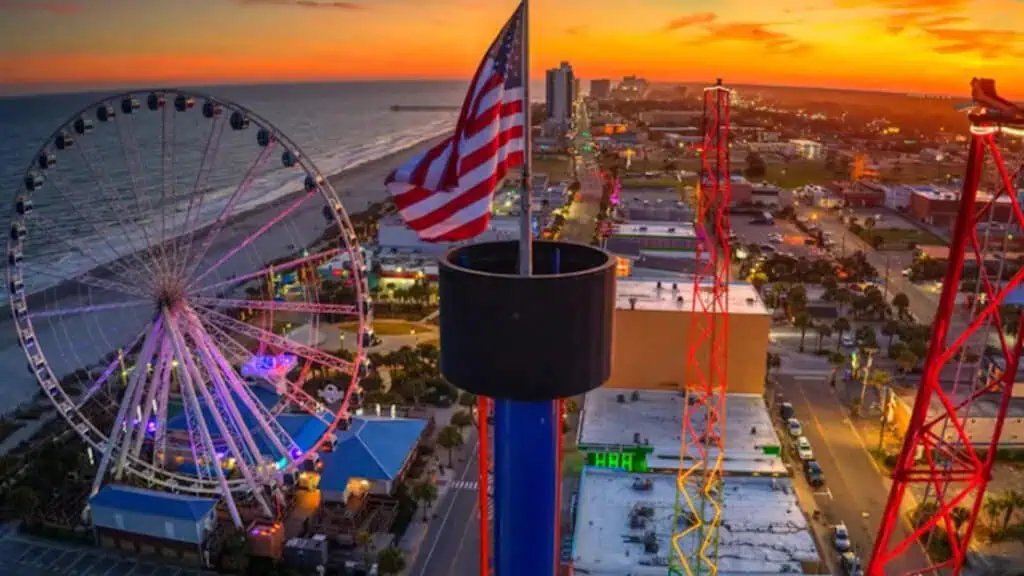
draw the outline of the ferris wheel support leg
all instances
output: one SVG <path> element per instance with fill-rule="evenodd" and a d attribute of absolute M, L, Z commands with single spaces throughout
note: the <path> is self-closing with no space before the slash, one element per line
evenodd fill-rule
<path fill-rule="evenodd" d="M 91 494 L 96 495 L 101 487 L 114 450 L 122 435 L 122 431 L 126 428 L 125 418 L 130 409 L 130 403 L 122 402 L 117 414 L 97 470 L 91 490 Z M 157 343 L 163 330 L 162 320 L 158 318 L 154 322 L 152 330 L 147 336 L 138 358 L 149 362 L 155 352 Z M 145 371 L 136 370 L 132 375 L 126 388 L 125 397 L 131 398 Z"/>
<path fill-rule="evenodd" d="M 156 399 L 162 387 L 162 375 L 161 373 L 162 363 L 159 363 L 152 367 L 152 377 L 147 392 L 146 397 L 143 401 L 142 406 L 142 412 L 138 429 L 131 445 L 131 456 L 138 457 L 146 435 L 148 431 L 148 424 L 154 410 L 153 407 L 156 403 Z M 166 358 L 172 355 L 170 344 L 167 338 L 163 338 L 161 344 L 160 352 L 157 358 Z"/>
<path fill-rule="evenodd" d="M 130 395 L 126 392 L 122 400 L 122 405 L 127 404 L 129 409 L 126 424 L 130 423 L 123 434 L 116 464 L 114 471 L 115 479 L 121 480 L 129 453 L 136 437 L 141 438 L 146 434 L 146 421 L 141 416 L 141 405 L 143 401 L 143 394 L 148 387 L 151 391 L 154 385 L 145 386 L 149 375 L 149 367 L 156 353 L 156 346 L 154 346 L 153 354 L 145 357 L 137 357 L 133 375 L 138 375 L 141 386 L 137 386 Z M 159 346 L 163 348 L 163 344 L 166 340 L 166 330 L 161 336 Z M 138 423 L 133 420 L 133 413 L 140 416 Z"/>
<path fill-rule="evenodd" d="M 298 448 L 290 440 L 291 446 L 286 447 L 282 441 L 283 429 L 275 429 L 271 422 L 278 423 L 258 399 L 253 394 L 251 388 L 236 375 L 227 361 L 222 355 L 215 358 L 222 371 L 227 376 L 230 386 L 250 412 L 270 443 L 284 456 L 290 456 L 292 450 Z M 210 339 L 208 334 L 204 334 L 206 346 L 210 346 Z"/>
<path fill-rule="evenodd" d="M 203 357 L 202 361 L 214 378 L 215 391 L 223 397 L 228 398 L 232 397 L 231 388 L 225 374 L 234 374 L 233 371 L 225 373 L 224 368 L 228 364 L 220 353 L 206 333 L 202 330 L 197 318 L 193 316 L 190 334 L 200 353 Z M 249 427 L 245 425 L 245 421 L 234 402 L 226 403 L 232 419 L 239 424 L 238 428 L 244 442 L 252 455 L 254 463 L 261 464 L 262 456 L 258 445 L 250 432 Z"/>
<path fill-rule="evenodd" d="M 242 475 L 251 488 L 254 497 L 267 517 L 272 517 L 271 510 L 262 494 L 262 484 L 257 481 L 244 457 L 244 453 L 236 441 L 228 422 L 224 420 L 220 411 L 216 409 L 217 401 L 203 382 L 203 378 L 193 357 L 190 353 L 184 357 L 187 371 L 193 375 L 195 385 L 193 392 L 197 389 L 204 402 L 210 409 L 210 414 L 219 431 L 221 436 L 227 444 L 231 454 L 238 457 L 237 464 Z M 215 382 L 220 379 L 220 375 L 214 366 L 207 366 L 211 379 Z M 245 428 L 244 421 L 236 411 L 229 416 L 237 419 L 235 423 L 240 430 Z M 168 323 L 176 340 L 182 337 L 174 324 Z M 225 395 L 225 399 L 220 402 L 224 405 L 231 405 L 230 395 Z M 214 460 L 215 466 L 220 467 L 219 457 Z M 197 351 L 202 355 L 204 350 L 200 344 Z M 206 422 L 201 422 L 201 429 L 206 428 Z M 255 442 L 251 442 L 251 446 L 255 448 Z M 259 454 L 258 450 L 252 454 Z"/>
<path fill-rule="evenodd" d="M 189 369 L 181 370 L 181 386 L 183 399 L 191 406 L 193 411 L 197 416 L 197 426 L 206 452 L 211 462 L 210 466 L 216 476 L 222 492 L 223 499 L 228 508 L 232 520 L 236 527 L 242 528 L 243 524 L 231 491 L 224 473 L 220 459 L 217 457 L 215 447 L 203 417 L 203 412 L 197 397 L 195 385 Z M 164 315 L 167 321 L 169 333 L 177 356 L 181 358 L 189 358 L 187 348 L 177 329 L 175 318 L 165 310 Z M 197 469 L 200 467 L 197 461 Z"/>
<path fill-rule="evenodd" d="M 167 410 L 169 397 L 172 386 L 173 370 L 173 352 L 160 359 L 162 369 L 160 373 L 160 393 L 157 400 L 156 413 L 156 430 L 154 434 L 154 458 L 160 466 L 166 465 L 166 458 Z"/>

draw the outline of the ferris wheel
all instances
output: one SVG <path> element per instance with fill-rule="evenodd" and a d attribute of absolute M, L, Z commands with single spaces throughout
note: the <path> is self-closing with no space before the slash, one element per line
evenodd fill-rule
<path fill-rule="evenodd" d="M 26 171 L 15 201 L 8 241 L 8 301 L 29 372 L 59 412 L 86 443 L 97 467 L 92 493 L 111 480 L 224 500 L 235 524 L 241 526 L 240 501 L 272 518 L 274 497 L 304 470 L 315 466 L 319 449 L 330 447 L 360 401 L 359 379 L 370 370 L 365 351 L 373 338 L 366 268 L 353 226 L 333 187 L 296 145 L 269 122 L 241 105 L 203 94 L 167 89 L 108 96 L 71 116 L 42 144 Z M 303 389 L 314 380 L 337 382 L 346 394 L 330 403 Z M 331 337 L 325 323 L 339 323 Z M 325 279 L 318 270 L 325 268 L 334 273 Z"/>

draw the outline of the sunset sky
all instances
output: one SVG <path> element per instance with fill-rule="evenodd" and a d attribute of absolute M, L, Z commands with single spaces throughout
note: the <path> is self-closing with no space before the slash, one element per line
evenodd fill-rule
<path fill-rule="evenodd" d="M 544 69 L 568 59 L 582 78 L 619 77 L 633 72 L 655 81 L 707 81 L 721 75 L 727 82 L 935 92 L 965 96 L 971 75 L 995 77 L 1006 94 L 1024 96 L 1024 0 L 547 0 L 531 0 L 532 77 L 539 79 Z M 177 82 L 188 84 L 304 80 L 468 77 L 516 1 L 501 0 L 0 0 L 0 82 L 9 91 L 53 84 L 92 86 Z"/>

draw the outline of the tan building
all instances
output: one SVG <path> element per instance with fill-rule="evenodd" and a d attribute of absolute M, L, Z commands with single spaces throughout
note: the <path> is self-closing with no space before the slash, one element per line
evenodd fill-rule
<path fill-rule="evenodd" d="M 693 287 L 691 281 L 681 281 L 674 285 L 669 281 L 619 279 L 617 289 L 617 307 L 615 315 L 612 349 L 612 373 L 606 386 L 614 388 L 680 390 L 684 384 L 692 385 L 700 379 L 688 359 L 693 313 Z M 759 393 L 763 392 L 771 316 L 755 289 L 748 283 L 735 283 L 728 286 L 728 320 L 726 380 L 728 393 Z M 705 348 L 701 364 L 705 380 L 709 377 L 710 363 L 706 361 L 709 348 Z"/>

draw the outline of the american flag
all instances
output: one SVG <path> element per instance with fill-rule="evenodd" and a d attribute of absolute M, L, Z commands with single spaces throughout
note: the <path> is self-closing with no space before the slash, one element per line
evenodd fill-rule
<path fill-rule="evenodd" d="M 464 101 L 452 136 L 398 168 L 386 180 L 387 189 L 404 221 L 425 241 L 442 242 L 466 240 L 477 236 L 486 230 L 490 219 L 492 198 L 508 171 L 524 163 L 526 142 L 525 132 L 523 50 L 523 8 L 522 3 L 494 41 L 476 72 Z"/>

